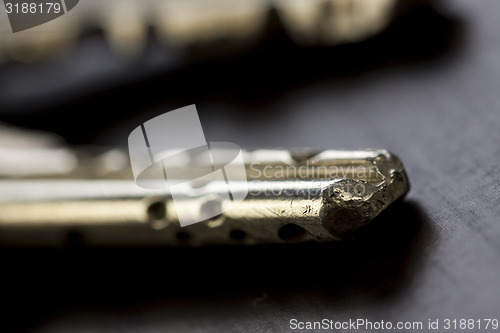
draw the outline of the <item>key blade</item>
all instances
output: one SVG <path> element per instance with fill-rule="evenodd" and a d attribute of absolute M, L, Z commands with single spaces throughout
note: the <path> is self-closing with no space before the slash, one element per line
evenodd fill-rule
<path fill-rule="evenodd" d="M 299 154 L 284 150 L 257 150 L 244 152 L 248 181 L 233 182 L 233 195 L 238 195 L 239 188 L 249 190 L 246 199 L 220 215 L 205 221 L 182 228 L 176 217 L 179 210 L 193 214 L 195 218 L 204 211 L 231 204 L 217 194 L 228 190 L 224 182 L 213 181 L 198 188 L 186 187 L 183 191 L 185 195 L 174 202 L 167 190 L 147 190 L 139 187 L 130 179 L 89 179 L 82 176 L 82 170 L 76 170 L 65 179 L 0 179 L 0 243 L 7 245 L 62 245 L 67 235 L 77 232 L 88 245 L 106 246 L 119 245 L 160 245 L 249 244 L 306 241 L 330 241 L 346 239 L 365 226 L 392 203 L 405 195 L 409 189 L 409 183 L 402 164 L 395 155 L 383 150 L 303 152 Z M 194 197 L 191 192 L 204 192 L 211 195 Z M 91 174 L 100 173 L 94 170 Z"/>

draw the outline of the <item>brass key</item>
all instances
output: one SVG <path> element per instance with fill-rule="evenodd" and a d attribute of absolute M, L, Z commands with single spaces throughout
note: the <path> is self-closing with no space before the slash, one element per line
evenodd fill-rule
<path fill-rule="evenodd" d="M 357 230 L 366 225 L 389 205 L 406 194 L 409 189 L 409 183 L 402 164 L 396 156 L 384 150 L 366 150 L 352 151 L 330 150 L 314 153 L 307 151 L 296 153 L 285 150 L 256 150 L 243 152 L 247 178 L 233 184 L 234 191 L 249 190 L 246 199 L 222 214 L 211 219 L 182 228 L 177 219 L 179 208 L 194 215 L 229 203 L 219 199 L 217 193 L 226 190 L 225 182 L 213 181 L 196 188 L 185 188 L 186 196 L 174 203 L 168 190 L 144 190 L 135 184 L 128 168 L 107 170 L 103 166 L 103 156 L 81 159 L 71 171 L 59 174 L 44 170 L 44 176 L 34 173 L 20 177 L 5 177 L 0 180 L 0 245 L 58 246 L 75 237 L 86 244 L 95 246 L 134 245 L 166 245 L 247 244 L 308 241 L 333 241 L 348 238 Z M 197 198 L 191 197 L 189 191 L 204 191 L 214 195 Z M 179 167 L 179 176 L 184 172 L 189 173 L 189 163 Z"/>

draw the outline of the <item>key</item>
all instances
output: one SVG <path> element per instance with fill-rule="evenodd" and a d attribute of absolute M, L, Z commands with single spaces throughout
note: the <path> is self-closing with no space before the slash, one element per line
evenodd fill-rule
<path fill-rule="evenodd" d="M 226 41 L 224 48 L 233 49 L 235 44 L 252 44 L 257 39 L 265 37 L 265 30 L 271 12 L 276 12 L 285 32 L 297 43 L 303 45 L 334 45 L 362 41 L 382 31 L 414 2 L 425 2 L 421 0 L 407 0 L 403 1 L 389 0 L 194 0 L 177 1 L 173 0 L 110 0 L 104 1 L 86 0 L 80 2 L 63 16 L 44 24 L 12 35 L 6 12 L 0 4 L 0 30 L 3 34 L 0 40 L 0 63 L 3 58 L 24 61 L 34 61 L 66 49 L 86 31 L 93 27 L 101 27 L 115 54 L 126 59 L 141 55 L 146 45 L 147 33 L 150 26 L 165 44 L 181 50 L 188 50 L 192 46 L 210 48 L 212 44 L 221 49 L 221 41 Z M 14 2 L 5 0 L 5 4 Z"/>
<path fill-rule="evenodd" d="M 277 150 L 243 151 L 247 179 L 233 180 L 233 194 L 248 190 L 247 198 L 219 216 L 182 228 L 177 219 L 179 209 L 195 215 L 207 210 L 219 208 L 229 204 L 216 195 L 227 190 L 225 182 L 212 181 L 199 187 L 185 187 L 185 195 L 174 203 L 168 189 L 142 189 L 134 183 L 128 163 L 119 168 L 109 161 L 120 161 L 120 157 L 126 157 L 123 152 L 114 150 L 97 156 L 88 157 L 88 153 L 74 154 L 77 161 L 73 168 L 57 169 L 40 165 L 40 172 L 30 169 L 28 174 L 13 176 L 12 171 L 0 179 L 0 244 L 15 246 L 60 246 L 76 239 L 90 246 L 112 246 L 133 245 L 150 246 L 167 245 L 248 244 L 314 241 L 336 241 L 350 238 L 363 228 L 393 202 L 403 197 L 409 190 L 409 183 L 403 165 L 395 155 L 385 150 L 361 150 L 355 151 L 327 150 L 322 152 Z M 188 178 L 190 162 L 186 160 L 185 165 L 180 165 L 178 175 L 181 179 L 184 172 Z M 205 191 L 214 196 L 192 197 L 190 191 Z M 55 156 L 53 151 L 45 151 Z M 42 153 L 40 161 L 45 160 Z"/>

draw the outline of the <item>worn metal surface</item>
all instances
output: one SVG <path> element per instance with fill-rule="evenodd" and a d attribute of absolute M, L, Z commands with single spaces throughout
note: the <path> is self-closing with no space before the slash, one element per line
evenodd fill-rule
<path fill-rule="evenodd" d="M 329 241 L 349 238 L 353 232 L 364 226 L 393 202 L 402 197 L 410 188 L 403 166 L 397 157 L 384 150 L 339 151 L 329 150 L 318 153 L 294 154 L 285 150 L 259 150 L 244 153 L 248 182 L 243 179 L 233 184 L 235 191 L 249 190 L 247 198 L 223 214 L 204 222 L 181 228 L 177 219 L 176 209 L 185 209 L 198 218 L 209 205 L 231 205 L 216 194 L 227 192 L 226 183 L 214 180 L 195 191 L 205 190 L 212 195 L 195 198 L 189 195 L 193 188 L 185 188 L 185 199 L 173 201 L 167 190 L 146 190 L 139 187 L 130 179 L 86 179 L 78 163 L 64 178 L 28 178 L 5 178 L 0 181 L 0 243 L 6 245 L 64 245 L 68 233 L 78 233 L 88 245 L 165 245 L 246 244 L 306 241 L 310 240 Z M 189 174 L 188 162 L 179 168 Z M 87 166 L 88 174 L 95 175 L 98 171 Z M 126 175 L 128 170 L 120 170 L 117 174 Z"/>

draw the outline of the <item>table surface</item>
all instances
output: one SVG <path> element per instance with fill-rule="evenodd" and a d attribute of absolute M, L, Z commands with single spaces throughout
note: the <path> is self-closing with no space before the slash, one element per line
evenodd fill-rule
<path fill-rule="evenodd" d="M 388 33 L 365 43 L 338 48 L 305 50 L 290 46 L 288 42 L 215 63 L 203 63 L 158 77 L 152 76 L 125 87 L 86 97 L 70 116 L 51 105 L 43 117 L 60 117 L 61 122 L 78 119 L 87 125 L 86 113 L 97 112 L 98 105 L 120 95 L 119 110 L 104 120 L 105 132 L 96 123 L 92 135 L 82 136 L 84 130 L 56 128 L 72 143 L 126 144 L 126 133 L 139 122 L 160 111 L 196 102 L 208 141 L 231 141 L 245 147 L 385 148 L 395 152 L 404 161 L 412 188 L 406 199 L 384 212 L 368 232 L 347 243 L 191 249 L 185 248 L 52 250 L 2 249 L 4 302 L 8 309 L 4 314 L 5 325 L 39 332 L 134 331 L 148 332 L 167 331 L 221 332 L 228 331 L 276 331 L 289 329 L 289 321 L 294 318 L 301 321 L 365 319 L 375 321 L 423 321 L 425 326 L 429 320 L 500 318 L 500 39 L 498 17 L 500 2 L 493 0 L 444 2 L 440 11 L 413 20 L 411 29 Z M 3 119 L 21 124 L 29 116 L 38 119 L 33 110 L 22 118 L 14 114 L 15 108 L 4 103 Z M 145 100 L 153 100 L 142 114 L 133 114 L 131 110 Z M 123 120 L 119 125 L 108 127 L 118 114 Z M 141 102 L 128 95 L 136 90 Z M 54 123 L 47 122 L 44 129 L 54 129 Z"/>

